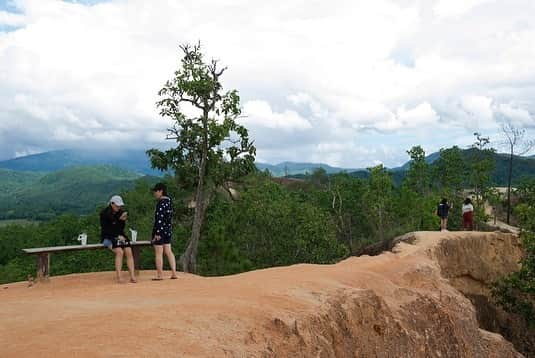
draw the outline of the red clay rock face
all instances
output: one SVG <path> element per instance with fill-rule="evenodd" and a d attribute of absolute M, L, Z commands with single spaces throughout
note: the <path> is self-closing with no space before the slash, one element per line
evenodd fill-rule
<path fill-rule="evenodd" d="M 137 284 L 113 284 L 113 273 L 103 273 L 52 277 L 51 282 L 28 288 L 22 283 L 0 286 L 0 356 L 12 357 L 86 357 L 126 356 L 131 357 L 523 357 L 502 336 L 480 329 L 474 306 L 454 285 L 465 277 L 486 282 L 515 269 L 522 252 L 517 238 L 508 234 L 423 232 L 411 234 L 411 241 L 398 243 L 393 252 L 373 257 L 350 258 L 336 265 L 299 265 L 256 271 L 228 277 L 206 278 L 182 274 L 179 280 L 150 281 L 151 272 L 143 272 Z M 479 253 L 478 261 L 463 257 Z M 492 253 L 504 253 L 499 258 Z"/>
<path fill-rule="evenodd" d="M 507 313 L 493 303 L 490 292 L 490 287 L 493 282 L 507 274 L 518 269 L 523 253 L 520 240 L 516 235 L 499 233 L 488 233 L 454 238 L 441 242 L 434 252 L 441 268 L 442 276 L 448 278 L 450 284 L 468 297 L 475 307 L 480 327 L 495 332 L 501 333 L 528 357 L 535 357 L 535 328 L 530 328 L 522 318 L 516 315 Z"/>

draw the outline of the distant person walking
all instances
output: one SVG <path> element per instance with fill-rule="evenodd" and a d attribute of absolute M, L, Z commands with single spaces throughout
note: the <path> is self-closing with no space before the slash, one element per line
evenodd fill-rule
<path fill-rule="evenodd" d="M 163 280 L 163 253 L 165 253 L 172 272 L 171 279 L 177 279 L 176 268 L 176 260 L 171 248 L 172 232 L 172 224 L 173 208 L 171 200 L 167 195 L 167 189 L 164 183 L 157 183 L 152 190 L 154 196 L 158 201 L 155 212 L 154 223 L 152 234 L 152 242 L 155 252 L 155 261 L 157 272 L 157 276 L 152 280 Z"/>
<path fill-rule="evenodd" d="M 464 202 L 462 207 L 463 227 L 464 230 L 469 230 L 469 231 L 473 230 L 473 216 L 474 208 L 473 206 L 470 198 L 466 198 Z"/>
<path fill-rule="evenodd" d="M 449 211 L 451 208 L 446 198 L 443 198 L 439 204 L 438 205 L 437 210 L 437 214 L 440 218 L 441 222 L 441 231 L 447 231 L 447 227 Z"/>
<path fill-rule="evenodd" d="M 109 205 L 100 212 L 101 237 L 101 241 L 103 245 L 111 250 L 115 253 L 115 266 L 117 283 L 121 283 L 121 274 L 123 262 L 123 256 L 126 256 L 126 260 L 130 276 L 130 283 L 136 283 L 134 261 L 130 244 L 130 240 L 124 231 L 128 213 L 123 210 L 124 204 L 123 200 L 120 196 L 116 195 L 109 200 Z"/>

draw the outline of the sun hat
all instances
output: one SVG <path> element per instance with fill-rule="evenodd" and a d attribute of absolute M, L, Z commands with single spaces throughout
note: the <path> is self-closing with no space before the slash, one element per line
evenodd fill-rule
<path fill-rule="evenodd" d="M 118 206 L 123 206 L 125 205 L 123 199 L 118 195 L 113 195 L 109 201 L 109 204 L 113 203 L 114 204 Z"/>

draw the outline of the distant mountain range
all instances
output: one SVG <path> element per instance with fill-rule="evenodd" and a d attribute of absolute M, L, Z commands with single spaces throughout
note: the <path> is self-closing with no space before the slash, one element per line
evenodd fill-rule
<path fill-rule="evenodd" d="M 132 188 L 138 180 L 148 180 L 155 183 L 163 173 L 152 169 L 144 151 L 128 151 L 109 153 L 87 152 L 71 150 L 63 150 L 32 155 L 0 162 L 0 219 L 15 219 L 24 218 L 44 220 L 66 212 L 77 214 L 85 214 L 92 210 L 100 203 L 104 203 L 111 194 Z M 304 163 L 284 162 L 276 165 L 257 163 L 258 170 L 269 170 L 274 177 L 288 176 L 300 179 L 312 173 L 318 168 L 322 168 L 329 174 L 345 172 L 356 178 L 367 178 L 369 174 L 368 170 L 342 168 L 320 163 Z M 515 157 L 513 184 L 517 183 L 520 178 L 527 176 L 535 176 L 535 157 Z M 495 154 L 496 170 L 491 174 L 494 185 L 505 186 L 507 177 L 508 159 L 507 154 Z M 410 164 L 409 162 L 402 166 L 390 169 L 395 183 L 401 183 Z M 426 157 L 426 161 L 432 165 L 439 157 L 440 153 L 433 153 Z M 467 160 L 471 150 L 465 150 L 461 153 Z"/>
<path fill-rule="evenodd" d="M 316 169 L 321 168 L 325 170 L 327 174 L 334 174 L 342 172 L 352 172 L 361 170 L 365 169 L 352 169 L 336 167 L 333 167 L 327 164 L 319 163 L 309 163 L 283 162 L 275 165 L 263 163 L 256 163 L 257 168 L 262 171 L 267 170 L 275 177 L 291 176 L 300 175 L 312 174 Z"/>
<path fill-rule="evenodd" d="M 151 168 L 150 162 L 144 150 L 98 151 L 90 151 L 74 150 L 68 149 L 48 152 L 20 157 L 4 161 L 0 161 L 0 168 L 21 171 L 46 172 L 51 172 L 73 166 L 83 166 L 106 165 L 122 168 L 135 173 L 150 175 L 161 175 L 161 172 Z"/>
<path fill-rule="evenodd" d="M 427 156 L 426 157 L 425 159 L 428 164 L 433 164 L 434 162 L 440 158 L 440 154 L 438 151 Z M 390 170 L 397 171 L 405 171 L 409 169 L 411 162 L 411 161 L 406 162 L 406 163 L 399 167 L 393 168 Z"/>
<path fill-rule="evenodd" d="M 34 173 L 27 175 L 31 178 L 35 173 L 45 173 L 59 170 L 74 166 L 85 166 L 106 165 L 124 169 L 130 172 L 142 175 L 161 176 L 162 172 L 152 169 L 148 158 L 144 151 L 140 150 L 115 151 L 107 152 L 72 150 L 59 150 L 21 157 L 0 162 L 0 168 Z M 323 163 L 293 162 L 284 162 L 277 164 L 269 164 L 256 162 L 257 168 L 262 171 L 267 170 L 275 177 L 290 176 L 303 176 L 313 173 L 317 168 L 322 168 L 329 174 L 344 172 L 349 173 L 356 177 L 367 177 L 367 169 L 344 168 L 331 166 Z M 535 156 L 529 157 L 515 157 L 514 161 L 515 169 L 515 177 L 535 175 Z M 504 154 L 495 154 L 497 168 L 492 177 L 497 184 L 502 184 L 506 175 L 508 155 Z M 402 177 L 404 173 L 397 173 L 406 171 L 410 165 L 410 161 L 401 166 L 388 169 L 398 177 Z M 440 152 L 436 152 L 427 156 L 426 161 L 432 165 L 440 156 Z M 461 151 L 466 157 L 471 149 Z M 17 175 L 11 172 L 11 176 Z M 28 180 L 27 177 L 21 180 Z"/>
<path fill-rule="evenodd" d="M 109 165 L 122 168 L 130 171 L 136 173 L 148 175 L 162 175 L 162 172 L 152 169 L 148 158 L 144 151 L 140 150 L 133 150 L 110 152 L 72 150 L 68 149 L 41 153 L 3 161 L 0 161 L 0 168 L 20 171 L 41 172 L 50 172 L 66 168 L 72 166 L 82 166 Z M 276 165 L 261 163 L 256 163 L 259 170 L 269 170 L 273 176 L 297 175 L 311 173 L 316 169 L 321 167 L 329 174 L 338 173 L 344 171 L 348 172 L 360 170 L 354 169 L 335 167 L 320 163 L 306 163 L 284 162 Z"/>

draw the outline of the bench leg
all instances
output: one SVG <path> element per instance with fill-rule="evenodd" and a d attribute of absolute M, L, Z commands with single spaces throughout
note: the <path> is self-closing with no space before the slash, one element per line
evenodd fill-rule
<path fill-rule="evenodd" d="M 137 275 L 139 274 L 140 262 L 140 247 L 138 246 L 132 246 L 132 253 L 134 262 L 135 274 Z"/>
<path fill-rule="evenodd" d="M 41 253 L 37 255 L 37 280 L 40 281 L 48 281 L 49 277 L 50 257 L 49 253 Z"/>

